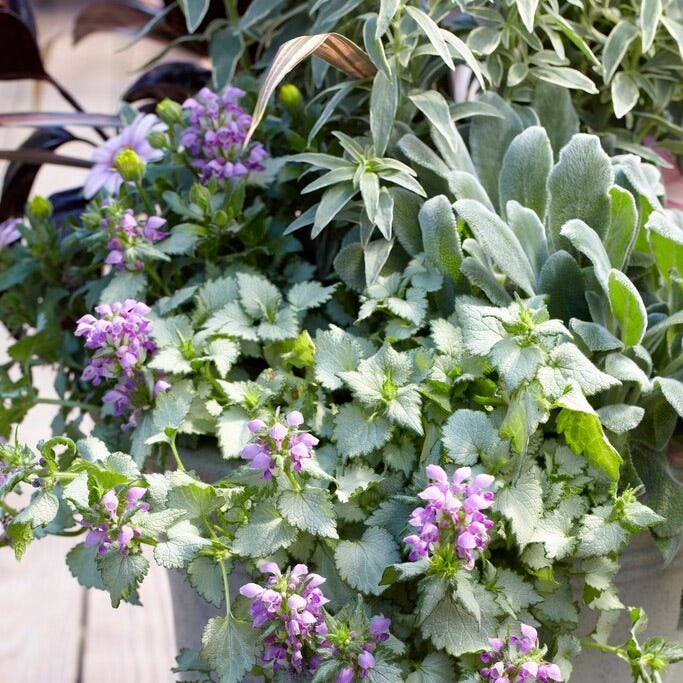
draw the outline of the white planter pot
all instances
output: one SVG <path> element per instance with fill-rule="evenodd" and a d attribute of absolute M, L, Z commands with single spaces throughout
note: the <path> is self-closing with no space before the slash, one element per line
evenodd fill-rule
<path fill-rule="evenodd" d="M 638 606 L 644 608 L 647 613 L 649 621 L 647 629 L 639 638 L 640 643 L 650 636 L 662 636 L 675 641 L 683 641 L 683 626 L 680 622 L 681 610 L 681 597 L 683 590 L 683 552 L 679 552 L 671 564 L 665 565 L 657 548 L 649 533 L 642 533 L 635 537 L 620 557 L 621 567 L 616 579 L 620 597 L 625 606 Z M 571 683 L 633 683 L 629 667 L 623 661 L 611 654 L 585 647 L 574 663 Z M 614 629 L 610 638 L 610 644 L 622 644 L 628 637 L 630 622 L 625 613 Z M 663 676 L 664 683 L 680 683 L 683 679 L 683 662 L 671 666 Z M 577 630 L 578 637 L 585 638 L 592 630 L 595 621 L 589 621 L 593 614 L 587 609 L 587 614 L 583 615 Z"/>

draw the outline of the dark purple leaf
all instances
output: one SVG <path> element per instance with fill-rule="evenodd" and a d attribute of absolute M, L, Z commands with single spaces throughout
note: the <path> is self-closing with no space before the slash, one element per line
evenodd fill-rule
<path fill-rule="evenodd" d="M 76 18 L 72 33 L 73 43 L 77 43 L 90 34 L 101 31 L 132 30 L 138 31 L 144 28 L 151 19 L 155 16 L 155 12 L 134 2 L 127 2 L 123 0 L 107 0 L 90 4 L 81 11 Z M 162 23 L 151 30 L 148 36 L 166 42 L 177 36 Z"/>
<path fill-rule="evenodd" d="M 54 78 L 47 73 L 43 65 L 38 45 L 30 27 L 17 15 L 9 11 L 0 11 L 0 56 L 0 80 L 32 79 L 37 80 L 44 80 L 50 82 L 75 109 L 82 112 L 82 108 L 69 92 L 62 87 Z"/>
<path fill-rule="evenodd" d="M 26 26 L 35 37 L 37 34 L 33 10 L 29 0 L 0 0 L 0 12 L 11 12 L 17 16 Z"/>
<path fill-rule="evenodd" d="M 8 167 L 5 174 L 0 195 L 0 221 L 13 216 L 22 215 L 36 176 L 42 165 L 30 162 L 14 161 Z M 78 139 L 64 128 L 56 127 L 39 129 L 29 136 L 22 144 L 17 151 L 25 149 L 52 151 L 64 144 Z"/>
<path fill-rule="evenodd" d="M 121 120 L 119 116 L 103 114 L 94 114 L 79 112 L 72 113 L 64 112 L 18 112 L 16 113 L 0 113 L 0 127 L 21 126 L 42 127 L 65 126 L 108 127 L 121 127 Z"/>
<path fill-rule="evenodd" d="M 63 228 L 65 233 L 68 231 L 68 219 L 71 217 L 78 218 L 85 208 L 88 200 L 83 196 L 82 187 L 78 187 L 54 193 L 48 197 L 53 207 L 52 220 L 58 228 Z"/>
<path fill-rule="evenodd" d="M 27 148 L 18 150 L 4 149 L 0 149 L 0 159 L 12 161 L 21 161 L 42 164 L 46 163 L 60 165 L 83 168 L 90 168 L 93 162 L 80 158 L 62 155 L 40 149 Z"/>
<path fill-rule="evenodd" d="M 180 103 L 208 84 L 211 78 L 211 71 L 190 62 L 168 62 L 156 66 L 147 71 L 130 86 L 122 96 L 123 101 L 134 102 L 141 100 L 152 100 L 157 103 L 167 97 Z"/>
<path fill-rule="evenodd" d="M 26 79 L 51 80 L 44 68 L 36 40 L 30 29 L 19 16 L 4 10 L 0 15 L 0 47 L 0 80 Z"/>

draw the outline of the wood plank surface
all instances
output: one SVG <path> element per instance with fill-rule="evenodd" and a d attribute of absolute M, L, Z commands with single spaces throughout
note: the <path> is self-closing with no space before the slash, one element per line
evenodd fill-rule
<path fill-rule="evenodd" d="M 122 604 L 116 609 L 112 608 L 108 594 L 102 591 L 87 591 L 85 645 L 83 654 L 82 683 L 171 683 L 176 680 L 170 669 L 175 663 L 176 647 L 172 612 L 166 571 L 156 565 L 152 557 L 148 555 L 150 570 L 141 587 L 140 594 L 143 607 Z"/>
<path fill-rule="evenodd" d="M 64 562 L 64 555 L 73 544 L 73 539 L 49 537 L 31 545 L 21 563 L 17 564 L 11 551 L 7 548 L 0 551 L 0 681 L 7 683 L 74 683 L 78 681 L 79 658 L 82 632 L 81 621 L 86 591 L 75 582 Z"/>

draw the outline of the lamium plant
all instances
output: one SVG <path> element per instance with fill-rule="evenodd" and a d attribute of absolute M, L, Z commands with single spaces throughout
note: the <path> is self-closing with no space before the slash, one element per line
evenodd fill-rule
<path fill-rule="evenodd" d="M 239 3 L 205 29 L 214 63 L 213 82 L 178 100 L 163 99 L 150 111 L 123 106 L 117 132 L 97 147 L 81 192 L 87 203 L 66 218 L 49 198 L 36 197 L 0 228 L 0 317 L 13 339 L 0 374 L 0 542 L 21 558 L 30 542 L 49 533 L 76 537 L 66 564 L 82 586 L 108 591 L 113 605 L 135 602 L 151 561 L 179 573 L 215 614 L 196 626 L 200 649 L 182 646 L 175 669 L 203 683 L 253 681 L 495 683 L 568 681 L 589 650 L 622 660 L 636 682 L 666 681 L 666 667 L 683 659 L 683 647 L 671 637 L 646 634 L 643 606 L 623 603 L 619 586 L 620 559 L 636 538 L 653 537 L 663 557 L 676 563 L 683 533 L 683 494 L 666 457 L 683 417 L 682 333 L 683 213 L 671 205 L 657 163 L 679 154 L 683 25 L 675 3 L 431 2 L 336 0 L 264 3 Z M 32 405 L 55 402 L 54 436 L 32 451 L 22 444 L 19 425 Z M 44 399 L 32 379 L 39 365 L 54 366 L 57 399 Z M 196 29 L 213 3 L 185 2 L 188 31 Z M 621 615 L 631 622 L 631 632 L 617 645 L 610 633 Z M 10 494 L 24 486 L 36 489 L 22 508 Z"/>

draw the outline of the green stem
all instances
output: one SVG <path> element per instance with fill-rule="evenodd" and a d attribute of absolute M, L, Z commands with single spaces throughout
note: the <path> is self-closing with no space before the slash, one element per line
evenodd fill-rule
<path fill-rule="evenodd" d="M 0 499 L 0 507 L 3 509 L 12 516 L 12 517 L 16 515 L 17 511 L 17 510 L 13 508 L 3 500 Z"/>
<path fill-rule="evenodd" d="M 212 374 L 208 362 L 202 365 L 202 374 L 215 390 L 219 393 L 221 397 L 227 399 L 227 395 L 223 389 Z"/>
<path fill-rule="evenodd" d="M 72 481 L 77 478 L 80 474 L 80 472 L 55 472 L 48 475 L 58 481 Z"/>
<path fill-rule="evenodd" d="M 232 26 L 235 27 L 238 23 L 240 18 L 239 15 L 236 0 L 224 0 L 225 7 L 227 16 L 230 21 Z"/>
<path fill-rule="evenodd" d="M 611 653 L 619 657 L 619 649 L 616 647 L 594 641 L 581 641 L 581 646 L 595 649 Z"/>
<path fill-rule="evenodd" d="M 185 472 L 186 470 L 183 464 L 176 446 L 175 441 L 175 437 L 170 443 L 170 448 L 176 462 L 176 464 L 179 470 Z"/>
<path fill-rule="evenodd" d="M 294 490 L 298 492 L 302 492 L 302 487 L 299 482 L 295 479 L 293 472 L 287 467 L 284 468 L 286 475 Z"/>
<path fill-rule="evenodd" d="M 154 207 L 148 195 L 144 189 L 140 181 L 136 181 L 135 185 L 144 203 L 146 211 L 149 217 L 155 215 Z"/>
<path fill-rule="evenodd" d="M 41 398 L 39 397 L 35 399 L 35 403 L 39 404 L 56 405 L 71 408 L 79 408 L 91 412 L 100 410 L 100 406 L 95 405 L 72 400 L 48 398 Z"/>
<path fill-rule="evenodd" d="M 231 609 L 228 578 L 224 560 L 219 560 L 222 577 L 224 589 L 225 596 L 226 612 L 226 618 L 230 619 L 231 615 Z"/>
<path fill-rule="evenodd" d="M 154 282 L 166 296 L 170 295 L 170 292 L 166 283 L 155 270 L 151 267 L 145 269 L 145 273 L 149 275 Z"/>

